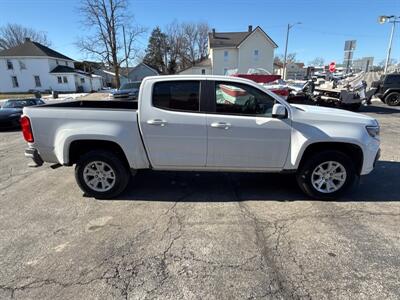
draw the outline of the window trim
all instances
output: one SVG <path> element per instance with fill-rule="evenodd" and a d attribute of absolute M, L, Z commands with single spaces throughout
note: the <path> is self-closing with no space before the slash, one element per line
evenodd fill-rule
<path fill-rule="evenodd" d="M 259 115 L 249 114 L 227 113 L 216 112 L 217 105 L 216 100 L 216 92 L 217 84 L 235 85 L 244 85 L 258 90 L 262 93 L 266 94 L 269 97 L 274 101 L 274 104 L 278 103 L 282 104 L 273 97 L 264 91 L 255 87 L 254 86 L 239 82 L 231 81 L 223 81 L 225 80 L 218 81 L 214 81 L 213 79 L 212 84 L 213 87 L 212 92 L 212 97 L 208 98 L 210 99 L 209 107 L 210 109 L 207 113 L 215 115 L 238 116 L 244 117 L 261 118 L 266 118 L 270 119 L 274 117 L 270 116 Z"/>
<path fill-rule="evenodd" d="M 203 84 L 206 80 L 202 80 L 190 79 L 188 80 L 169 80 L 154 82 L 152 86 L 151 97 L 151 107 L 159 109 L 165 111 L 178 112 L 193 113 L 197 114 L 200 113 L 204 114 L 205 112 L 201 110 L 202 108 L 202 92 L 204 92 L 204 89 L 202 88 Z M 167 82 L 198 82 L 199 84 L 199 106 L 198 111 L 193 111 L 177 109 L 168 108 L 157 106 L 154 103 L 154 88 L 157 83 L 164 83 Z"/>

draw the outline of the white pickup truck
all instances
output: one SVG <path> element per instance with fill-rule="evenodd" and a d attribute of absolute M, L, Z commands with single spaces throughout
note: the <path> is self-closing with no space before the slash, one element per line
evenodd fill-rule
<path fill-rule="evenodd" d="M 248 80 L 234 77 L 193 75 L 189 76 L 161 76 L 145 78 L 141 85 L 137 102 L 121 101 L 77 101 L 24 108 L 21 123 L 23 134 L 29 146 L 24 153 L 38 165 L 48 162 L 65 166 L 76 165 L 75 174 L 78 185 L 88 195 L 98 198 L 112 198 L 123 192 L 135 170 L 146 169 L 180 171 L 289 172 L 295 172 L 299 186 L 306 194 L 319 199 L 333 199 L 356 182 L 358 177 L 371 172 L 379 155 L 379 124 L 375 119 L 359 114 L 335 109 L 301 105 L 291 105 L 262 86 Z"/>

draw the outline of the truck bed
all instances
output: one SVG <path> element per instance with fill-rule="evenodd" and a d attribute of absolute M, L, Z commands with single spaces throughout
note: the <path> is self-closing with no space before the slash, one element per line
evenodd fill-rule
<path fill-rule="evenodd" d="M 49 108 L 53 107 L 58 108 L 89 108 L 110 109 L 126 109 L 135 110 L 139 107 L 137 101 L 127 101 L 105 100 L 95 101 L 91 100 L 81 100 L 77 101 L 73 101 L 42 105 L 39 107 L 44 107 Z"/>

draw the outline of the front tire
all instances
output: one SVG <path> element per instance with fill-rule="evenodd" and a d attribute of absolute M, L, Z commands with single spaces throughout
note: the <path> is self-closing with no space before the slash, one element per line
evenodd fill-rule
<path fill-rule="evenodd" d="M 400 93 L 396 92 L 393 92 L 391 93 L 385 97 L 385 103 L 390 106 L 396 106 L 400 105 Z"/>
<path fill-rule="evenodd" d="M 91 151 L 81 156 L 76 165 L 75 172 L 75 177 L 78 184 L 81 189 L 86 195 L 100 199 L 110 199 L 115 197 L 124 191 L 129 181 L 131 175 L 128 166 L 117 156 L 113 152 L 101 150 L 97 150 L 95 151 Z"/>
<path fill-rule="evenodd" d="M 299 186 L 305 193 L 313 198 L 322 200 L 335 199 L 342 195 L 346 190 L 353 186 L 358 179 L 358 177 L 355 166 L 351 159 L 345 154 L 339 151 L 324 151 L 308 158 L 300 167 L 296 175 L 296 178 Z"/>

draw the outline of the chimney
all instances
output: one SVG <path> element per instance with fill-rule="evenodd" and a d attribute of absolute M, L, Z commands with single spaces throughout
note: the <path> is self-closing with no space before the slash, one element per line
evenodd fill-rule
<path fill-rule="evenodd" d="M 30 42 L 31 41 L 29 37 L 25 37 L 25 42 Z"/>
<path fill-rule="evenodd" d="M 253 30 L 253 29 L 252 25 L 249 25 L 248 28 L 248 32 L 252 32 Z"/>
<path fill-rule="evenodd" d="M 213 28 L 212 31 L 212 37 L 215 38 L 215 28 Z"/>

